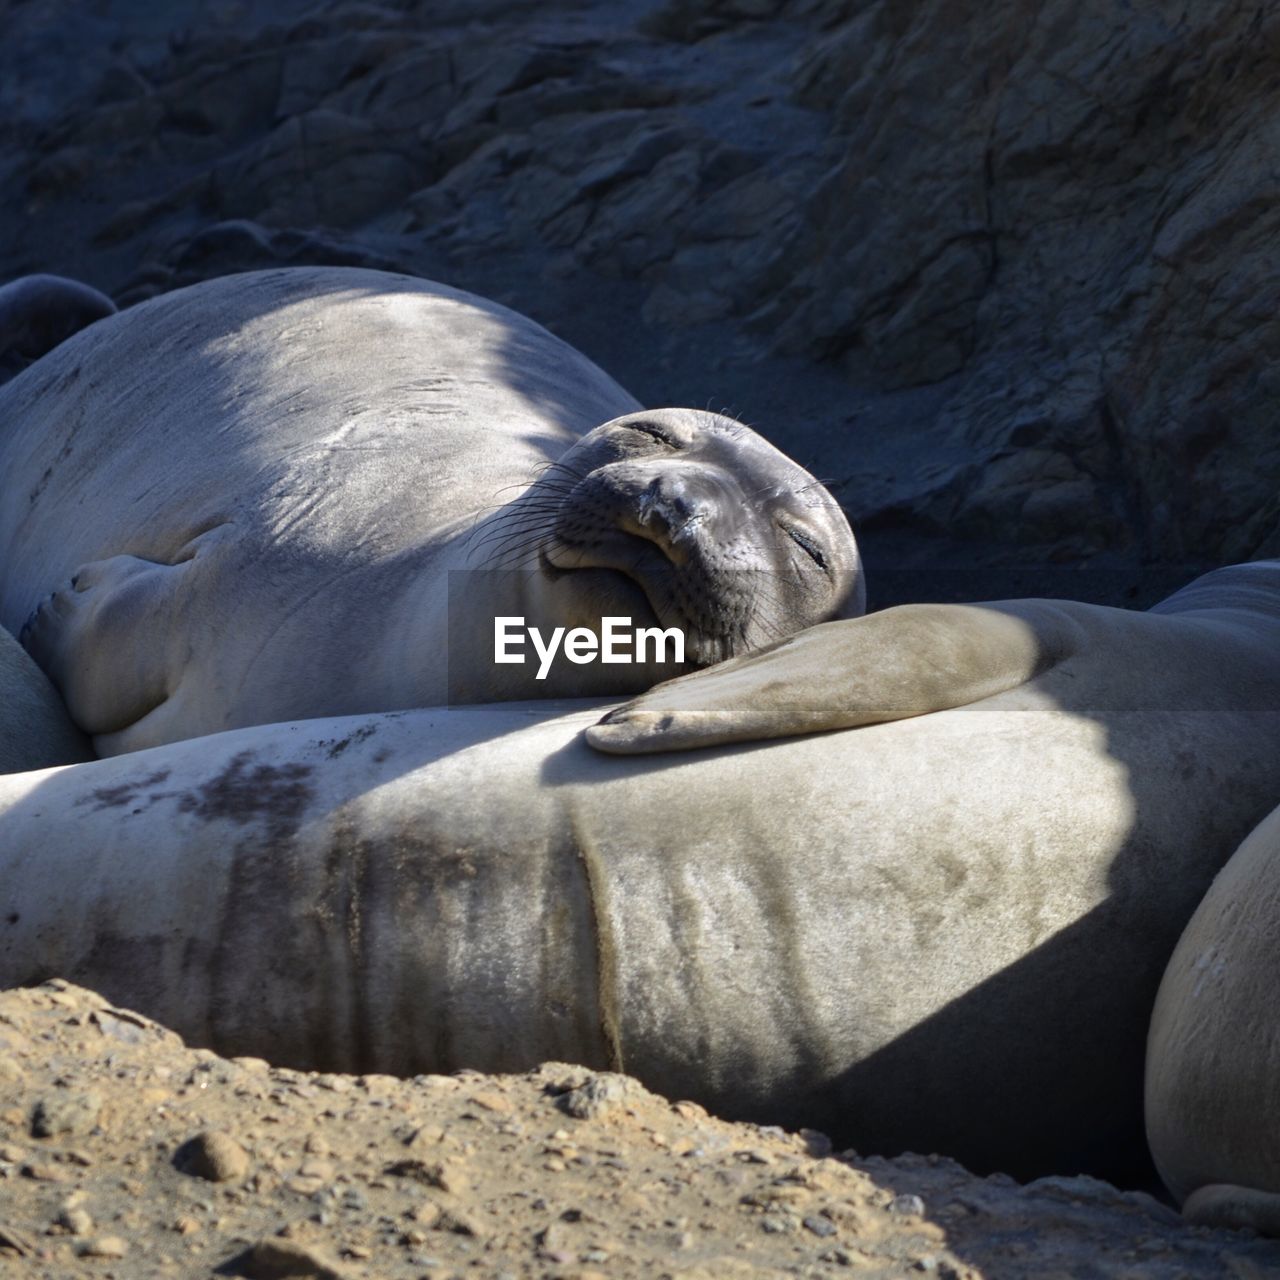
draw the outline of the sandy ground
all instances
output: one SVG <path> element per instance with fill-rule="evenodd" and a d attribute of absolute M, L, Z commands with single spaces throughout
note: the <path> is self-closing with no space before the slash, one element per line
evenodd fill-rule
<path fill-rule="evenodd" d="M 1280 1274 L 1280 1245 L 1243 1234 L 1184 1227 L 1174 1212 L 1143 1192 L 1124 1192 L 1088 1178 L 1046 1178 L 1023 1187 L 1001 1174 L 982 1179 L 935 1155 L 890 1160 L 834 1152 L 824 1135 L 718 1121 L 694 1103 L 657 1097 L 631 1079 L 553 1062 L 523 1076 L 422 1076 L 412 1080 L 308 1074 L 186 1048 L 175 1035 L 84 990 L 57 982 L 0 995 L 0 1273 L 29 1277 L 311 1277 L 382 1280 L 404 1277 L 613 1277 L 934 1276 L 970 1280 L 980 1277 L 1253 1277 Z"/>

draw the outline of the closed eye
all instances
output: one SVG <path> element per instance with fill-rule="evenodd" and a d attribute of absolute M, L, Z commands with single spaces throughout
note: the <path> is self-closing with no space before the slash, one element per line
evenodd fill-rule
<path fill-rule="evenodd" d="M 781 526 L 788 535 L 815 563 L 824 572 L 828 572 L 828 563 L 820 545 L 808 534 L 789 524 L 785 524 Z"/>
<path fill-rule="evenodd" d="M 680 447 L 680 443 L 672 437 L 659 425 L 643 420 L 621 424 L 627 429 L 645 434 L 667 446 L 674 449 Z"/>

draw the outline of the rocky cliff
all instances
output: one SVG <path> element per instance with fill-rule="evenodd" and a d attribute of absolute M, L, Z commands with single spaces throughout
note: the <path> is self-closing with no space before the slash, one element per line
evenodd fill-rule
<path fill-rule="evenodd" d="M 77 275 L 127 301 L 223 272 L 289 262 L 355 262 L 433 276 L 511 302 L 583 348 L 649 402 L 697 403 L 740 414 L 833 483 L 867 542 L 871 568 L 988 566 L 950 595 L 1009 585 L 991 566 L 1069 566 L 1121 569 L 1099 593 L 1144 600 L 1164 587 L 1163 568 L 1280 554 L 1280 433 L 1276 433 L 1280 188 L 1280 12 L 1233 0 L 1120 4 L 1082 0 L 750 0 L 565 0 L 533 6 L 506 0 L 174 3 L 145 9 L 107 0 L 89 17 L 75 0 L 11 4 L 0 64 L 0 277 L 38 269 Z"/>

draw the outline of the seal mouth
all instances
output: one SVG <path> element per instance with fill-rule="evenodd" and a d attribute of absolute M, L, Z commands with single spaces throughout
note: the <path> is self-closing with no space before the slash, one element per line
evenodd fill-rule
<path fill-rule="evenodd" d="M 545 547 L 538 550 L 539 569 L 554 583 L 571 575 L 591 574 L 599 585 L 592 596 L 602 600 L 599 610 L 601 616 L 623 613 L 642 624 L 677 625 L 662 620 L 660 612 L 641 581 L 634 575 L 611 564 L 582 563 L 566 566 L 556 565 Z"/>
<path fill-rule="evenodd" d="M 672 587 L 680 581 L 681 568 L 662 557 L 663 563 L 648 573 L 619 566 L 612 558 L 593 560 L 580 548 L 565 548 L 577 561 L 570 565 L 557 565 L 545 546 L 538 553 L 539 566 L 552 582 L 573 574 L 594 574 L 599 585 L 595 594 L 609 603 L 599 606 L 600 616 L 620 613 L 630 617 L 638 625 L 680 629 L 684 636 L 686 665 L 706 666 L 733 656 L 746 648 L 744 638 L 729 631 L 712 631 L 699 626 L 681 606 L 682 592 Z M 637 543 L 647 543 L 647 539 L 636 538 Z"/>
<path fill-rule="evenodd" d="M 562 569 L 553 564 L 549 557 L 545 546 L 538 549 L 538 557 L 539 569 L 552 581 L 556 581 L 574 570 L 566 568 Z"/>

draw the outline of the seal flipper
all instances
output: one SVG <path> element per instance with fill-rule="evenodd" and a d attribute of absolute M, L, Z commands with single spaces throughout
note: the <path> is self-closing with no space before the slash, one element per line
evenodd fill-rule
<path fill-rule="evenodd" d="M 87 285 L 55 275 L 38 274 L 18 278 L 0 288 L 0 383 L 7 381 L 77 332 L 98 320 L 115 313 L 117 308 L 110 298 Z"/>
<path fill-rule="evenodd" d="M 689 749 L 873 724 L 965 705 L 1021 685 L 1062 659 L 1070 649 L 1070 620 L 1050 602 L 1018 601 L 983 605 L 904 605 L 862 618 L 820 624 L 765 649 L 665 683 L 611 712 L 584 732 L 589 745 L 614 755 Z"/>
<path fill-rule="evenodd" d="M 170 565 L 123 555 L 84 565 L 65 588 L 49 595 L 27 620 L 18 639 L 59 688 L 74 722 L 91 736 L 118 732 L 153 711 L 170 695 L 173 676 L 167 652 L 160 646 L 160 638 L 173 634 L 170 616 L 178 606 L 178 588 L 190 560 Z"/>
<path fill-rule="evenodd" d="M 1280 1194 L 1231 1184 L 1210 1184 L 1197 1189 L 1188 1196 L 1182 1207 L 1183 1217 L 1192 1225 L 1230 1229 L 1252 1229 L 1260 1234 L 1273 1237 L 1280 1236 Z"/>

